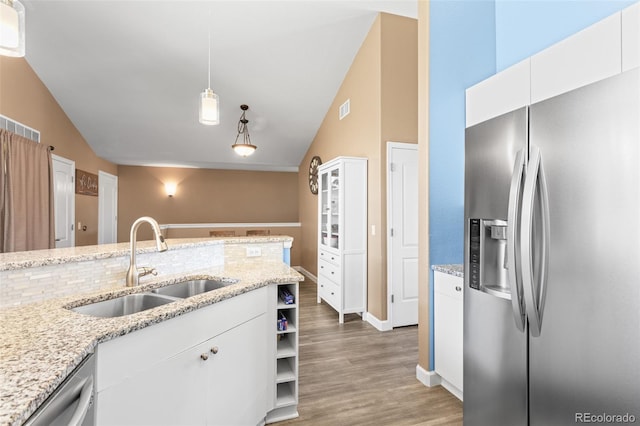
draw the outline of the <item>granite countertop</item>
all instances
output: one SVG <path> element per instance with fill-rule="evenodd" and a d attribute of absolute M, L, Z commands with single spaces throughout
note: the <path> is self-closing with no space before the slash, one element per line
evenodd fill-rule
<path fill-rule="evenodd" d="M 9 253 L 0 253 L 0 271 L 7 270 L 13 270 L 89 260 L 96 260 L 129 255 L 130 249 L 130 243 L 121 243 L 39 250 Z M 293 237 L 285 236 L 239 236 L 237 237 L 222 237 L 167 239 L 167 243 L 171 249 L 180 248 L 185 248 L 208 245 L 254 243 L 286 242 L 293 241 Z M 137 242 L 136 249 L 137 254 L 157 251 L 155 242 L 151 240 Z"/>
<path fill-rule="evenodd" d="M 0 310 L 0 416 L 0 425 L 21 425 L 63 381 L 88 354 L 94 351 L 97 344 L 200 308 L 273 283 L 298 282 L 304 277 L 282 262 L 246 259 L 241 263 L 230 262 L 222 266 L 207 268 L 192 272 L 161 277 L 133 288 L 120 287 L 77 296 L 72 296 Z M 75 313 L 66 308 L 108 299 L 126 294 L 146 291 L 172 283 L 183 281 L 187 279 L 218 279 L 236 282 L 220 289 L 177 301 L 135 314 L 114 318 L 98 318 Z M 226 243 L 233 243 L 235 239 L 226 238 Z M 117 252 L 122 244 L 114 244 Z M 259 240 L 265 242 L 264 237 Z"/>
<path fill-rule="evenodd" d="M 462 264 L 445 264 L 441 265 L 432 265 L 432 270 L 440 272 L 459 277 L 464 278 L 464 268 Z"/>

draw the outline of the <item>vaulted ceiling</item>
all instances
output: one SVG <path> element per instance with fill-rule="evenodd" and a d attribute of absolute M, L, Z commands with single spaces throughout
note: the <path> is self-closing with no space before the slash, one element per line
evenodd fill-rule
<path fill-rule="evenodd" d="M 416 18 L 418 0 L 352 1 L 313 0 L 262 1 L 174 1 L 23 0 L 26 9 L 27 31 L 27 60 L 97 155 L 118 164 L 133 165 L 154 165 L 230 169 L 295 171 L 314 137 L 354 57 L 379 11 Z M 198 123 L 198 101 L 200 92 L 207 88 L 208 70 L 208 31 L 211 35 L 211 88 L 220 96 L 220 126 L 205 126 Z M 241 103 L 250 106 L 247 116 L 251 140 L 259 147 L 253 156 L 242 158 L 230 149 L 236 137 Z"/>

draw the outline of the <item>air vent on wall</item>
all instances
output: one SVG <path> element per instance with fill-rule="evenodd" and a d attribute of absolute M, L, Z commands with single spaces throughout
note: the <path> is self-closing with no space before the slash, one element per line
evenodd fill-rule
<path fill-rule="evenodd" d="M 341 120 L 350 113 L 350 99 L 347 99 L 339 108 L 339 119 Z"/>
<path fill-rule="evenodd" d="M 0 114 L 0 128 L 4 129 L 22 136 L 39 143 L 40 141 L 40 132 L 7 117 Z"/>

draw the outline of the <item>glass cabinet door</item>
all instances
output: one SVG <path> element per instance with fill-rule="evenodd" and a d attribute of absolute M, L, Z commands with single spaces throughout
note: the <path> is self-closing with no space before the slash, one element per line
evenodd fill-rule
<path fill-rule="evenodd" d="M 339 249 L 340 245 L 340 173 L 340 169 L 336 167 L 320 174 L 320 186 L 321 190 L 320 195 L 320 217 L 321 237 L 320 242 L 321 246 Z"/>
<path fill-rule="evenodd" d="M 331 224 L 329 245 L 333 248 L 339 248 L 340 238 L 339 220 L 340 210 L 340 169 L 336 168 L 331 170 L 330 174 L 331 214 L 330 220 Z"/>
<path fill-rule="evenodd" d="M 320 244 L 323 246 L 329 246 L 329 233 L 331 228 L 330 219 L 330 203 L 329 180 L 328 172 L 320 173 L 321 203 L 320 212 L 321 216 L 320 219 L 321 233 Z"/>

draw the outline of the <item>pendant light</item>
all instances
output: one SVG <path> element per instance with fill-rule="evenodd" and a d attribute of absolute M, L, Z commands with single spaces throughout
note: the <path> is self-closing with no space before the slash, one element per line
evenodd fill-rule
<path fill-rule="evenodd" d="M 15 57 L 25 57 L 25 8 L 19 0 L 0 0 L 0 55 Z"/>
<path fill-rule="evenodd" d="M 244 104 L 240 106 L 240 107 L 243 112 L 238 123 L 238 133 L 236 137 L 235 142 L 232 146 L 233 150 L 239 155 L 245 157 L 252 155 L 257 148 L 256 146 L 251 143 L 250 137 L 247 124 L 248 124 L 248 120 L 246 118 L 246 111 L 250 108 Z M 240 139 L 240 143 L 238 143 L 238 139 Z"/>
<path fill-rule="evenodd" d="M 206 125 L 219 125 L 219 100 L 218 95 L 210 88 L 211 84 L 211 32 L 209 26 L 208 35 L 208 88 L 203 91 L 200 95 L 199 114 L 199 123 Z"/>

